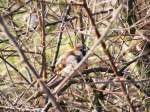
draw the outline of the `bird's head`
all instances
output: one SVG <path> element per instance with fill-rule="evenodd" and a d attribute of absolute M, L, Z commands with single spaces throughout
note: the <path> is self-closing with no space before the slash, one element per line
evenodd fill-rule
<path fill-rule="evenodd" d="M 85 56 L 87 51 L 87 47 L 86 46 L 82 44 L 78 44 L 76 47 L 76 49 L 82 52 L 83 56 Z"/>

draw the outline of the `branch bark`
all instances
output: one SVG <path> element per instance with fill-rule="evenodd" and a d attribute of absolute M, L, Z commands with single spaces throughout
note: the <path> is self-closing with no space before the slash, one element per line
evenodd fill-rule
<path fill-rule="evenodd" d="M 51 68 L 52 66 L 52 73 L 54 71 L 55 67 L 55 66 L 59 52 L 61 43 L 62 37 L 63 32 L 65 23 L 67 20 L 67 15 L 69 14 L 71 7 L 69 4 L 66 9 L 66 11 L 63 18 L 62 23 L 60 27 L 60 33 L 59 33 L 57 42 L 56 51 L 52 64 Z"/>
<path fill-rule="evenodd" d="M 100 44 L 102 40 L 105 36 L 110 28 L 113 22 L 116 18 L 118 14 L 122 7 L 122 5 L 120 5 L 117 11 L 115 16 L 113 17 L 111 21 L 108 25 L 105 30 L 101 35 L 101 37 L 99 34 L 99 37 L 95 44 L 94 44 L 84 57 L 80 62 L 74 69 L 74 71 L 73 71 L 67 76 L 65 78 L 54 90 L 53 93 L 55 94 L 59 93 L 64 86 L 67 82 L 67 81 L 71 79 L 75 72 L 76 71 L 80 68 L 80 67 L 88 58 L 94 51 L 99 44 Z"/>
<path fill-rule="evenodd" d="M 59 112 L 63 112 L 62 108 L 60 106 L 56 101 L 55 97 L 54 97 L 49 89 L 45 83 L 41 80 L 40 81 L 40 77 L 39 75 L 32 65 L 29 63 L 28 59 L 24 53 L 20 46 L 17 42 L 15 37 L 8 31 L 8 29 L 5 24 L 1 16 L 0 17 L 0 27 L 1 29 L 12 43 L 15 47 L 18 53 L 25 64 L 31 72 L 35 77 L 39 83 L 40 83 L 43 90 L 48 96 L 52 103 L 55 108 L 56 106 L 56 108 Z"/>
<path fill-rule="evenodd" d="M 109 59 L 111 68 L 112 68 L 116 77 L 119 76 L 119 73 L 116 66 L 115 65 L 115 64 L 109 51 L 110 50 L 106 48 L 106 45 L 104 41 L 103 40 L 99 43 L 101 43 L 104 53 L 106 54 Z M 98 39 L 100 38 L 101 34 L 99 32 L 97 27 L 96 26 L 95 21 L 92 16 L 92 14 L 90 10 L 87 5 L 86 0 L 83 0 L 85 10 L 86 10 L 88 14 L 90 19 L 95 31 L 95 33 Z M 135 110 L 130 100 L 130 98 L 128 94 L 126 92 L 125 86 L 123 82 L 120 82 L 122 90 L 128 103 L 129 104 L 132 111 L 133 112 L 135 112 Z M 113 15 L 113 19 L 117 17 L 118 14 L 122 8 L 122 4 L 118 7 L 117 12 L 116 10 L 114 17 Z"/>
<path fill-rule="evenodd" d="M 47 70 L 46 61 L 46 51 L 45 53 L 46 49 L 46 45 L 45 32 L 45 25 L 44 16 L 45 4 L 43 2 L 43 0 L 42 0 L 39 5 L 41 6 L 41 12 L 38 12 L 39 18 L 39 23 L 41 31 L 41 40 L 42 54 L 42 62 L 41 66 L 40 77 L 41 77 L 45 80 L 47 77 L 46 68 Z"/>

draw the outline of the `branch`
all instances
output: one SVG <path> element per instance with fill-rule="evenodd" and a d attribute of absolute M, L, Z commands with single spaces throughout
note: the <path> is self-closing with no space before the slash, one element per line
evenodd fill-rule
<path fill-rule="evenodd" d="M 112 69 L 107 68 L 103 67 L 96 67 L 94 68 L 90 68 L 83 71 L 82 74 L 88 74 L 94 72 L 103 72 L 114 73 Z"/>
<path fill-rule="evenodd" d="M 59 20 L 54 22 L 48 23 L 47 22 L 45 26 L 48 27 L 46 26 L 57 25 L 58 23 L 62 23 L 62 20 Z M 71 21 L 78 18 L 76 17 L 78 16 L 74 16 L 72 17 L 66 18 L 65 22 Z"/>
<path fill-rule="evenodd" d="M 26 1 L 26 2 L 15 9 L 14 9 L 8 13 L 7 13 L 1 16 L 3 17 L 7 17 L 13 14 L 19 10 L 19 9 L 23 8 L 25 4 L 26 4 L 26 5 L 32 1 L 33 0 L 30 0 Z"/>
<path fill-rule="evenodd" d="M 30 83 L 26 77 L 15 67 L 4 58 L 1 56 L 0 57 L 1 59 L 12 68 L 25 80 L 29 85 Z"/>
<path fill-rule="evenodd" d="M 69 6 L 71 5 L 67 6 L 66 11 L 64 15 L 64 17 L 62 21 L 62 23 L 60 27 L 60 32 L 58 36 L 57 44 L 56 48 L 56 52 L 51 66 L 52 68 L 52 73 L 54 71 L 55 67 L 55 66 L 59 52 L 62 38 L 63 31 L 64 29 L 65 22 L 67 19 L 67 15 L 69 14 L 71 7 Z"/>
<path fill-rule="evenodd" d="M 34 112 L 42 110 L 40 108 L 32 109 L 23 108 L 13 107 L 7 106 L 9 107 L 5 106 L 0 106 L 0 110 L 7 111 L 16 111 L 29 112 Z"/>
<path fill-rule="evenodd" d="M 38 11 L 39 21 L 39 25 L 41 30 L 40 34 L 41 32 L 41 40 L 42 52 L 42 56 L 41 54 L 42 58 L 42 62 L 41 67 L 42 65 L 40 73 L 40 77 L 44 79 L 44 81 L 47 77 L 46 68 L 47 70 L 46 61 L 46 44 L 45 40 L 46 42 L 45 33 L 45 24 L 44 17 L 45 3 L 44 5 L 43 0 L 40 2 L 41 10 L 41 12 Z"/>
<path fill-rule="evenodd" d="M 41 84 L 42 88 L 48 96 L 51 101 L 54 107 L 55 106 L 59 112 L 63 112 L 62 108 L 60 106 L 56 101 L 55 97 L 54 97 L 49 89 L 45 83 L 41 80 L 40 81 L 40 77 L 39 75 L 32 65 L 29 63 L 28 59 L 21 48 L 17 42 L 15 37 L 8 31 L 8 29 L 5 24 L 1 16 L 0 17 L 0 27 L 5 34 L 12 43 L 16 48 L 17 51 L 23 61 L 28 68 L 35 77 L 40 84 Z"/>
<path fill-rule="evenodd" d="M 99 44 L 100 44 L 102 40 L 105 36 L 110 28 L 113 22 L 116 18 L 116 16 L 113 17 L 115 18 L 112 18 L 111 22 L 110 22 L 104 31 L 101 36 L 91 48 L 80 62 L 74 69 L 71 73 L 67 75 L 63 81 L 54 89 L 53 93 L 55 94 L 59 93 L 61 89 L 62 89 L 69 79 L 71 79 L 75 72 L 76 71 L 80 68 L 80 67 L 88 58 L 94 51 Z M 117 16 L 119 11 L 116 13 Z M 121 5 L 119 9 L 123 6 Z"/>
<path fill-rule="evenodd" d="M 119 74 L 117 70 L 117 67 L 116 67 L 114 62 L 113 61 L 112 57 L 109 51 L 110 50 L 106 48 L 106 45 L 104 41 L 103 40 L 100 42 L 104 51 L 104 52 L 107 56 L 109 58 L 110 64 L 114 72 L 115 76 L 119 76 Z M 96 24 L 94 18 L 93 19 L 92 14 L 90 10 L 87 5 L 86 0 L 83 0 L 84 6 L 85 9 L 88 14 L 89 17 L 91 21 L 93 28 L 94 26 L 95 33 L 98 39 L 99 39 L 101 35 L 98 30 L 96 26 Z M 125 84 L 121 82 L 121 87 L 123 92 L 126 97 L 126 99 L 131 108 L 132 112 L 135 112 L 135 110 L 130 100 L 130 99 L 129 95 L 126 94 L 126 90 L 124 85 Z M 122 8 L 124 6 L 121 4 L 118 8 L 114 14 L 113 18 L 111 19 L 114 20 L 114 17 L 115 19 Z M 106 27 L 109 28 L 110 28 L 111 24 L 110 24 Z M 112 23 L 112 22 L 113 21 L 109 22 Z"/>

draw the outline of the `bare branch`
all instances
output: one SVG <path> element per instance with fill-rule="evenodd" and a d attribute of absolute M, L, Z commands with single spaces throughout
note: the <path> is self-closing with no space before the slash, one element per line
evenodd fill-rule
<path fill-rule="evenodd" d="M 80 67 L 88 58 L 94 51 L 95 49 L 100 43 L 107 33 L 113 22 L 116 18 L 122 7 L 122 5 L 120 5 L 117 11 L 115 16 L 113 17 L 111 22 L 110 22 L 105 30 L 102 34 L 101 36 L 91 48 L 80 62 L 75 68 L 74 71 L 73 71 L 67 76 L 65 78 L 55 89 L 53 92 L 55 94 L 60 93 L 58 92 L 62 89 L 61 88 L 65 87 L 64 86 L 67 82 L 73 75 L 75 72 L 76 71 L 80 68 Z"/>
<path fill-rule="evenodd" d="M 64 15 L 62 23 L 60 27 L 60 32 L 58 36 L 57 44 L 56 48 L 56 52 L 51 66 L 52 68 L 52 73 L 54 71 L 55 67 L 55 66 L 59 52 L 60 47 L 61 43 L 62 37 L 63 32 L 65 23 L 67 19 L 67 15 L 69 14 L 71 7 L 69 4 L 66 9 L 66 11 Z"/>
<path fill-rule="evenodd" d="M 28 68 L 39 82 L 41 85 L 43 89 L 50 99 L 52 103 L 57 109 L 59 112 L 62 112 L 63 111 L 61 107 L 59 107 L 61 106 L 57 104 L 59 103 L 57 103 L 55 98 L 52 94 L 47 86 L 44 82 L 40 80 L 40 76 L 39 75 L 34 68 L 29 62 L 26 56 L 21 48 L 17 42 L 15 37 L 8 31 L 8 29 L 5 24 L 1 16 L 0 17 L 0 27 L 5 34 L 8 38 L 13 44 L 16 48 L 16 49 L 20 56 L 23 61 Z"/>

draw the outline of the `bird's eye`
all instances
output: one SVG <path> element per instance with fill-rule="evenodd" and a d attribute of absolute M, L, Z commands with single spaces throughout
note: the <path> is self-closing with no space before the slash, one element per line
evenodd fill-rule
<path fill-rule="evenodd" d="M 85 51 L 86 49 L 86 47 L 85 46 L 81 46 L 80 49 L 81 51 Z"/>
<path fill-rule="evenodd" d="M 85 46 L 81 46 L 79 50 L 82 52 L 82 53 L 84 57 L 87 51 L 87 48 Z"/>

